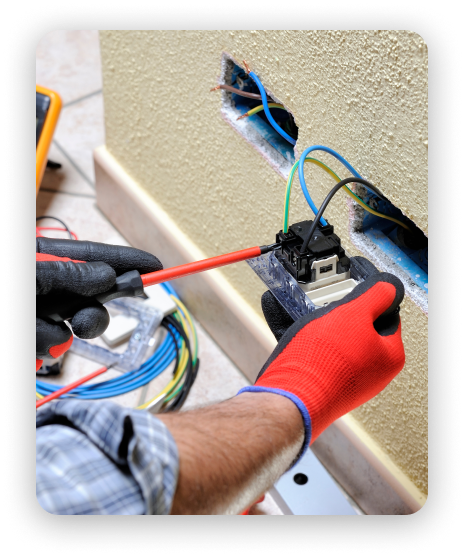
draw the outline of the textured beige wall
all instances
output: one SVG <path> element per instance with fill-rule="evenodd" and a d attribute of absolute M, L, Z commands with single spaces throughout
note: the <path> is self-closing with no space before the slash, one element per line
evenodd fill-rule
<path fill-rule="evenodd" d="M 208 256 L 273 241 L 276 230 L 280 230 L 285 181 L 221 116 L 221 92 L 210 93 L 221 72 L 221 55 L 225 51 L 239 61 L 245 58 L 264 84 L 292 112 L 299 127 L 298 153 L 311 144 L 324 144 L 340 152 L 365 177 L 374 182 L 402 211 L 427 233 L 427 48 L 421 37 L 411 32 L 321 32 L 298 31 L 118 32 L 107 31 L 100 34 L 103 71 L 107 148 L 116 158 Z M 404 371 L 383 393 L 353 414 L 422 491 L 427 492 L 427 319 L 409 298 L 402 311 L 407 362 Z M 262 284 L 244 263 L 224 269 L 224 275 L 259 313 Z M 327 210 L 327 216 L 351 254 L 361 254 L 350 242 L 347 199 L 339 193 Z M 307 181 L 317 206 L 334 183 L 318 168 L 307 168 Z M 295 180 L 290 221 L 301 220 L 311 215 Z M 316 154 L 344 177 L 348 175 L 341 165 L 326 154 Z"/>

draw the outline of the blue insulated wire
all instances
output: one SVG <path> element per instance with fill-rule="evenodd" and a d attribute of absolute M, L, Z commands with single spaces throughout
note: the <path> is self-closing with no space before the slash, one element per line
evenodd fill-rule
<path fill-rule="evenodd" d="M 310 152 L 318 150 L 319 151 L 323 151 L 329 153 L 342 163 L 355 177 L 362 178 L 362 177 L 341 155 L 332 149 L 322 145 L 316 145 L 306 148 L 300 157 L 299 162 L 298 173 L 300 185 L 304 195 L 311 209 L 316 216 L 318 211 L 310 195 L 305 182 L 304 173 L 304 161 Z M 327 222 L 322 216 L 320 221 L 323 226 L 327 225 Z"/>
<path fill-rule="evenodd" d="M 70 392 L 70 396 L 86 399 L 105 398 L 124 394 L 146 384 L 163 372 L 166 367 L 171 363 L 175 356 L 175 350 L 172 349 L 173 342 L 170 336 L 168 342 L 165 340 L 155 354 L 137 370 L 125 373 L 119 377 L 106 381 L 79 387 Z M 37 381 L 37 389 L 40 394 L 49 394 L 61 387 L 49 384 L 41 381 Z"/>
<path fill-rule="evenodd" d="M 167 335 L 163 342 L 154 354 L 136 370 L 127 372 L 116 378 L 106 381 L 78 387 L 72 391 L 66 396 L 76 397 L 80 399 L 97 399 L 111 397 L 121 395 L 136 389 L 146 384 L 162 373 L 171 362 L 175 359 L 177 350 L 179 346 L 175 347 L 174 342 L 171 335 Z M 36 381 L 37 390 L 40 394 L 45 395 L 52 393 L 62 387 L 48 383 L 41 381 Z M 177 294 L 171 285 L 164 283 L 162 286 L 168 294 L 172 294 L 178 298 Z M 175 331 L 176 344 L 180 343 L 180 335 Z"/>
<path fill-rule="evenodd" d="M 250 72 L 249 74 L 255 82 L 261 94 L 264 111 L 270 123 L 275 130 L 285 139 L 293 145 L 296 145 L 296 140 L 287 134 L 275 121 L 271 114 L 268 106 L 267 95 L 263 86 L 260 81 L 258 77 L 254 72 Z"/>
<path fill-rule="evenodd" d="M 172 348 L 173 341 L 171 337 L 166 344 L 166 339 L 154 355 L 137 370 L 123 374 L 119 377 L 103 382 L 97 383 L 76 388 L 72 392 L 73 396 L 78 395 L 80 399 L 85 394 L 93 394 L 84 398 L 98 398 L 102 395 L 109 396 L 114 396 L 128 392 L 145 384 L 150 381 L 162 372 L 165 368 L 175 357 L 175 352 Z M 61 387 L 38 381 L 39 392 L 43 394 L 42 390 L 47 392 L 47 394 L 56 390 Z M 166 353 L 166 348 L 170 349 Z"/>
<path fill-rule="evenodd" d="M 93 384 L 76 388 L 71 392 L 71 396 L 76 396 L 79 398 L 103 398 L 120 395 L 131 391 L 147 383 L 159 375 L 175 357 L 175 351 L 171 350 L 167 353 L 161 346 L 158 351 L 137 370 L 123 374 L 122 376 L 108 381 Z M 58 389 L 60 387 L 37 381 L 38 391 L 42 394 L 48 394 Z M 159 360 L 160 352 L 164 351 L 163 357 Z M 173 344 L 172 338 L 168 343 Z"/>

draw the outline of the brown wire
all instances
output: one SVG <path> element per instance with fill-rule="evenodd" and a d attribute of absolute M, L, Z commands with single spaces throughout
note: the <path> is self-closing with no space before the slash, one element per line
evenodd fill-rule
<path fill-rule="evenodd" d="M 239 89 L 233 87 L 233 86 L 223 84 L 215 87 L 210 90 L 214 91 L 219 89 L 226 90 L 241 96 L 257 100 L 262 100 L 262 98 L 260 94 L 255 94 L 243 91 Z M 274 102 L 272 99 L 268 99 L 269 101 Z"/>

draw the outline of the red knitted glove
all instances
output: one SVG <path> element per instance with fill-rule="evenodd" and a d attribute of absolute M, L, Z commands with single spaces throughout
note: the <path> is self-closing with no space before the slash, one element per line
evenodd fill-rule
<path fill-rule="evenodd" d="M 374 397 L 388 385 L 404 366 L 405 357 L 401 334 L 399 311 L 405 288 L 399 279 L 388 273 L 376 273 L 354 288 L 352 292 L 340 300 L 301 318 L 288 328 L 258 376 L 254 386 L 244 388 L 239 392 L 273 392 L 290 398 L 297 406 L 302 414 L 305 426 L 305 436 L 304 449 L 311 443 L 335 420 Z"/>

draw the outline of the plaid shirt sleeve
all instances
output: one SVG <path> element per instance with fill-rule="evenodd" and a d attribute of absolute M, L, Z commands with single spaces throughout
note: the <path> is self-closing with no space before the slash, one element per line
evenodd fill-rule
<path fill-rule="evenodd" d="M 168 514 L 171 508 L 177 481 L 179 464 L 176 444 L 164 423 L 145 411 L 125 408 L 111 402 L 97 402 L 74 399 L 64 399 L 51 402 L 36 414 L 36 480 L 37 498 L 42 508 L 53 514 Z"/>

